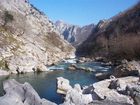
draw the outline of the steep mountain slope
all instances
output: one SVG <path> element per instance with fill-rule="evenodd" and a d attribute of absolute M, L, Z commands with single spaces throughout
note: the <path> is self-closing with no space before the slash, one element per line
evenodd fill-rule
<path fill-rule="evenodd" d="M 65 40 L 66 40 L 76 47 L 82 43 L 82 42 L 86 40 L 91 33 L 94 28 L 94 24 L 92 24 L 85 26 L 82 27 L 74 25 L 68 24 L 62 21 L 56 21 L 55 25 L 57 29 L 63 36 Z"/>
<path fill-rule="evenodd" d="M 27 0 L 0 0 L 0 65 L 1 69 L 9 70 L 9 72 L 16 73 L 28 72 L 40 70 L 46 70 L 46 69 L 45 65 L 49 65 L 54 63 L 64 58 L 68 58 L 72 56 L 73 56 L 75 49 L 67 42 L 61 38 L 60 37 L 59 33 L 54 27 L 52 23 L 45 15 L 32 5 L 31 6 Z"/>
<path fill-rule="evenodd" d="M 140 3 L 138 3 L 138 4 L 131 8 L 119 14 L 108 20 L 104 21 L 100 21 L 93 32 L 89 37 L 77 50 L 77 54 L 89 55 L 93 56 L 107 56 L 111 58 L 112 59 L 125 59 L 123 58 L 130 59 L 140 59 L 140 19 Z"/>

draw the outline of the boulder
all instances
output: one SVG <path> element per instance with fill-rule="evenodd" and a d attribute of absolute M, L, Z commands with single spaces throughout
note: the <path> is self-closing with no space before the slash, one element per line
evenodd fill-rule
<path fill-rule="evenodd" d="M 49 101 L 45 99 L 41 99 L 38 94 L 32 87 L 29 83 L 27 83 L 21 84 L 16 81 L 13 78 L 12 80 L 8 80 L 3 83 L 3 87 L 6 94 L 4 96 L 0 97 L 0 105 L 56 105 L 56 104 Z"/>
<path fill-rule="evenodd" d="M 137 81 L 139 80 L 138 77 L 126 77 L 124 78 L 117 78 L 111 79 L 110 83 L 108 88 L 112 89 L 116 89 L 118 92 L 121 91 L 125 91 L 127 86 L 133 83 L 139 82 Z"/>
<path fill-rule="evenodd" d="M 136 61 L 131 61 L 129 62 L 123 61 L 123 63 L 115 68 L 113 74 L 111 75 L 114 75 L 116 77 L 122 77 L 129 76 L 140 75 L 140 63 Z"/>
<path fill-rule="evenodd" d="M 68 91 L 72 89 L 72 88 L 69 83 L 69 80 L 66 79 L 62 77 L 58 77 L 57 80 L 57 93 L 66 95 Z"/>
<path fill-rule="evenodd" d="M 72 64 L 67 68 L 70 70 L 76 70 L 78 68 L 76 64 Z"/>
<path fill-rule="evenodd" d="M 140 105 L 140 84 L 134 83 L 130 84 L 128 84 L 126 90 L 128 94 L 129 95 L 134 99 L 135 105 Z"/>
<path fill-rule="evenodd" d="M 75 64 L 71 64 L 68 68 L 70 70 L 81 70 L 89 72 L 93 72 L 96 71 L 92 68 L 88 67 L 79 66 Z"/>
<path fill-rule="evenodd" d="M 0 76 L 3 75 L 8 75 L 11 74 L 7 71 L 5 70 L 1 70 L 0 68 Z"/>
<path fill-rule="evenodd" d="M 106 88 L 97 88 L 99 89 L 95 89 L 94 92 L 101 98 L 99 99 L 106 100 L 107 100 L 120 103 L 127 104 L 133 104 L 133 100 L 131 100 L 131 97 L 120 94 L 115 90 L 111 89 L 113 90 Z"/>
<path fill-rule="evenodd" d="M 78 84 L 75 85 L 74 88 L 69 89 L 66 93 L 65 98 L 65 100 L 63 104 L 60 105 L 134 105 L 134 100 L 138 100 L 136 101 L 138 104 L 139 100 L 139 95 L 137 95 L 133 101 L 132 96 L 127 95 L 126 93 L 124 94 L 120 93 L 117 89 L 118 87 L 122 89 L 126 92 L 126 89 L 127 85 L 131 84 L 135 82 L 138 82 L 138 78 L 136 77 L 128 77 L 116 79 L 115 77 L 111 76 L 111 79 L 104 80 L 93 84 L 94 85 L 87 86 L 82 89 L 84 90 L 82 90 L 80 85 Z M 116 80 L 120 81 L 121 82 L 116 82 Z M 127 91 L 132 89 L 128 88 Z M 111 85 L 114 85 L 113 88 Z M 112 88 L 109 88 L 110 85 Z M 132 90 L 135 91 L 136 91 L 136 89 Z M 114 83 L 111 81 L 115 81 Z M 115 83 L 117 84 L 114 84 Z"/>
<path fill-rule="evenodd" d="M 114 78 L 113 80 L 111 79 L 104 80 L 93 84 L 93 94 L 95 94 L 100 98 L 98 99 L 105 100 L 106 100 L 118 103 L 127 104 L 133 104 L 133 101 L 131 97 L 126 95 L 126 92 L 125 95 L 120 93 L 119 91 L 121 90 L 125 91 L 127 85 L 138 81 L 138 78 L 136 77 L 126 77 L 124 78 L 119 78 L 118 80 Z M 111 90 L 110 88 L 111 86 Z"/>
<path fill-rule="evenodd" d="M 132 104 L 120 103 L 111 101 L 105 100 L 100 101 L 96 100 L 95 101 L 87 105 L 130 105 Z"/>
<path fill-rule="evenodd" d="M 68 91 L 67 95 L 66 95 L 64 103 L 61 105 L 87 105 L 93 101 L 92 99 L 92 95 L 90 94 L 81 94 L 83 93 L 76 91 L 78 90 L 73 89 L 69 91 Z"/>
<path fill-rule="evenodd" d="M 76 90 L 80 93 L 82 93 L 81 86 L 79 84 L 75 84 L 74 86 L 74 90 Z"/>
<path fill-rule="evenodd" d="M 86 105 L 91 102 L 92 102 L 92 95 L 90 94 L 83 94 L 83 92 L 80 85 L 79 84 L 75 84 L 73 89 L 69 84 L 69 81 L 68 80 L 63 78 L 64 77 L 60 77 L 58 78 L 57 79 L 57 93 L 64 94 L 65 96 L 65 100 L 63 104 L 61 105 Z"/>
<path fill-rule="evenodd" d="M 77 59 L 77 63 L 79 63 L 90 62 L 94 61 L 94 58 L 90 58 L 80 57 L 81 58 Z"/>
<path fill-rule="evenodd" d="M 80 57 L 78 61 L 79 63 L 83 63 L 86 62 L 86 58 L 84 57 Z"/>
<path fill-rule="evenodd" d="M 104 73 L 97 73 L 96 72 L 95 77 L 99 80 L 109 79 L 109 78 L 111 74 L 111 73 L 106 72 Z"/>

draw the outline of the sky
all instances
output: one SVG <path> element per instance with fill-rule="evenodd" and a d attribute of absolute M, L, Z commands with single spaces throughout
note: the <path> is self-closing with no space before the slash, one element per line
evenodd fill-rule
<path fill-rule="evenodd" d="M 106 19 L 108 19 L 117 14 L 120 12 L 122 12 L 127 9 L 131 7 L 136 4 L 139 0 L 29 0 L 31 4 L 32 4 L 40 10 L 42 11 L 48 16 L 50 20 L 54 22 L 58 20 L 61 20 L 67 23 L 82 26 L 87 25 L 92 23 L 97 24 L 99 20 Z"/>

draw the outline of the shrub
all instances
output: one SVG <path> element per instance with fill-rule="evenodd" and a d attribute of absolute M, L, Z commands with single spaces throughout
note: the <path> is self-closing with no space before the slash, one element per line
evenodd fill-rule
<path fill-rule="evenodd" d="M 4 14 L 3 18 L 4 20 L 4 27 L 8 22 L 12 22 L 14 19 L 12 14 L 11 14 L 7 11 L 5 11 Z"/>

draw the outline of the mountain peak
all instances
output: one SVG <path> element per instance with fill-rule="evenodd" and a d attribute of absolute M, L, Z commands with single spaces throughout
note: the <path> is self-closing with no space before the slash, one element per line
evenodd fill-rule
<path fill-rule="evenodd" d="M 57 29 L 64 37 L 64 39 L 71 43 L 75 46 L 79 45 L 81 43 L 85 40 L 86 40 L 86 39 L 90 34 L 93 28 L 94 28 L 94 24 L 87 25 L 82 27 L 79 26 L 66 23 L 62 20 L 57 20 L 59 21 L 56 21 L 55 25 Z"/>

